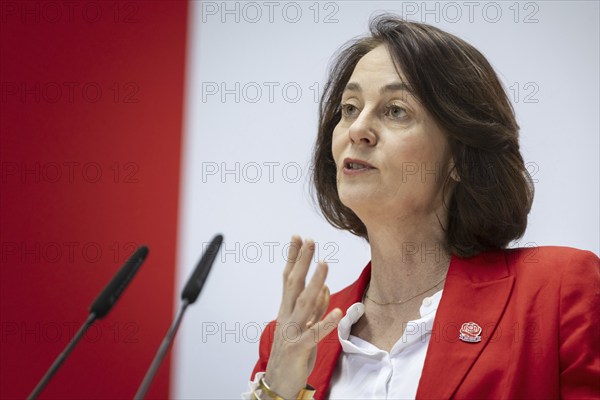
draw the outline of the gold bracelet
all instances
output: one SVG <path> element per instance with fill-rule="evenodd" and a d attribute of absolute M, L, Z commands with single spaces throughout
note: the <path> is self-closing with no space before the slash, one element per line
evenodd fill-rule
<path fill-rule="evenodd" d="M 259 380 L 259 389 L 263 392 L 268 395 L 270 399 L 275 400 L 285 400 L 285 399 L 273 391 L 265 382 L 264 377 Z M 316 391 L 312 386 L 307 384 L 305 388 L 301 390 L 295 400 L 312 400 L 313 396 Z M 257 397 L 255 393 L 255 396 L 258 400 L 258 395 Z"/>

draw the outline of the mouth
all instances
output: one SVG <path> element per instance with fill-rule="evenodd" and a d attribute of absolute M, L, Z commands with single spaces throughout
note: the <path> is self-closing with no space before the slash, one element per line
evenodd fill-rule
<path fill-rule="evenodd" d="M 375 169 L 375 167 L 365 161 L 357 159 L 345 158 L 343 162 L 343 170 L 345 174 L 354 174 L 364 172 Z"/>

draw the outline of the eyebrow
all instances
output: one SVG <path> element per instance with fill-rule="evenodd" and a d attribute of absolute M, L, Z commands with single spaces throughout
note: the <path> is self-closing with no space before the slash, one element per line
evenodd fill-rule
<path fill-rule="evenodd" d="M 384 86 L 380 89 L 380 93 L 383 94 L 387 92 L 400 91 L 406 91 L 411 93 L 413 92 L 409 85 L 402 82 L 398 82 L 396 83 L 392 83 Z M 353 82 L 349 82 L 345 87 L 344 91 L 349 91 L 362 92 L 362 89 L 359 83 Z"/>

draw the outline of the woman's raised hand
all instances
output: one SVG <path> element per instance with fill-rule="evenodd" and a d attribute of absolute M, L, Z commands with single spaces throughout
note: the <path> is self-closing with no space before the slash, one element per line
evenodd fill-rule
<path fill-rule="evenodd" d="M 283 297 L 278 315 L 273 344 L 264 379 L 269 387 L 276 393 L 285 398 L 296 398 L 297 394 L 304 388 L 315 363 L 317 344 L 332 331 L 336 328 L 342 316 L 342 311 L 337 308 L 333 310 L 323 318 L 329 304 L 329 290 L 325 284 L 328 268 L 326 262 L 319 262 L 316 271 L 307 285 L 306 278 L 314 252 L 315 243 L 311 240 L 302 241 L 301 237 L 293 236 L 288 252 L 287 262 L 283 275 Z"/>

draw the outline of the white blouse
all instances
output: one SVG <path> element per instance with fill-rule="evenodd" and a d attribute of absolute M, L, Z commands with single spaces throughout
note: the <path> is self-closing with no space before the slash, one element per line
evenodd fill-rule
<path fill-rule="evenodd" d="M 408 322 L 403 334 L 394 345 L 389 353 L 364 340 L 350 334 L 352 325 L 360 319 L 364 312 L 364 303 L 356 303 L 349 307 L 345 316 L 340 322 L 338 329 L 338 334 L 342 349 L 338 362 L 330 383 L 329 399 L 414 399 L 423 367 L 434 319 L 442 294 L 441 290 L 430 297 L 424 299 L 420 308 L 421 318 Z"/>
<path fill-rule="evenodd" d="M 351 305 L 338 325 L 338 335 L 342 348 L 338 363 L 331 379 L 329 393 L 327 397 L 332 400 L 337 399 L 414 399 L 416 394 L 423 367 L 434 319 L 442 294 L 441 290 L 431 296 L 424 299 L 420 308 L 421 319 L 408 322 L 403 334 L 395 344 L 389 353 L 380 349 L 368 342 L 350 334 L 352 325 L 360 319 L 364 312 L 364 304 L 360 302 Z M 252 399 L 252 391 L 257 388 L 259 380 L 265 374 L 261 372 L 256 374 L 254 381 L 249 383 L 250 391 L 242 394 L 242 399 L 248 400 Z"/>

